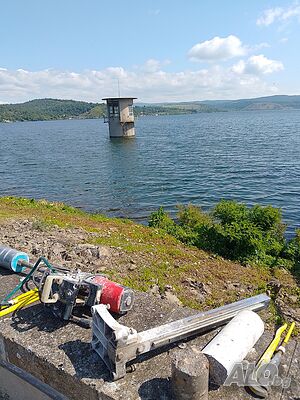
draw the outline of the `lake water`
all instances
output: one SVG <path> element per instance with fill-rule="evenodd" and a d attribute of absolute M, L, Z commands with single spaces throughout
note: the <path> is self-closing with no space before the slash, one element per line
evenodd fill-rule
<path fill-rule="evenodd" d="M 141 117 L 136 122 L 136 139 L 119 139 L 109 140 L 108 127 L 102 120 L 77 120 L 0 124 L 0 195 L 13 195 L 48 199 L 52 201 L 62 201 L 86 210 L 145 221 L 150 212 L 162 205 L 174 215 L 178 203 L 190 203 L 199 204 L 206 210 L 221 199 L 234 199 L 251 204 L 257 203 L 274 205 L 282 208 L 285 221 L 289 224 L 289 234 L 300 225 L 300 111 L 262 111 L 256 112 L 207 113 L 177 116 Z"/>

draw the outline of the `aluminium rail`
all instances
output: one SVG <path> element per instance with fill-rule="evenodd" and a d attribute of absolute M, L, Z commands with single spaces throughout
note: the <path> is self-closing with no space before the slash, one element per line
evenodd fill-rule
<path fill-rule="evenodd" d="M 104 362 L 112 375 L 113 380 L 120 379 L 126 375 L 126 364 L 132 361 L 140 355 L 174 342 L 185 339 L 221 326 L 225 324 L 243 310 L 259 311 L 265 308 L 269 305 L 270 299 L 266 294 L 261 294 L 256 296 L 235 302 L 218 308 L 203 312 L 181 319 L 144 331 L 138 333 L 135 329 L 119 324 L 111 315 L 105 305 L 97 305 L 92 307 L 93 321 L 93 329 L 92 346 Z"/>

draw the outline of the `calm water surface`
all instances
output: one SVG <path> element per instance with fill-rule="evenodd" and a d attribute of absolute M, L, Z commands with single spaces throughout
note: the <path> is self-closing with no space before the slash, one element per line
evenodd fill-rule
<path fill-rule="evenodd" d="M 178 203 L 195 203 L 207 209 L 223 198 L 242 201 L 248 204 L 261 203 L 282 207 L 284 219 L 290 225 L 289 234 L 300 225 L 300 111 L 261 111 L 200 114 L 179 116 L 143 117 L 136 121 L 136 138 L 131 140 L 109 139 L 107 125 L 101 120 L 78 120 L 0 124 L 0 195 L 13 195 L 40 198 L 65 202 L 90 211 L 103 212 L 109 215 L 127 217 L 145 221 L 150 212 L 162 205 L 173 214 Z"/>

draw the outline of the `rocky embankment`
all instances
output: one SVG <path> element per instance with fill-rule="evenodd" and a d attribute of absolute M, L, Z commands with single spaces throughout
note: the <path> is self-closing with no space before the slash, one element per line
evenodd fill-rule
<path fill-rule="evenodd" d="M 100 215 L 92 215 L 62 204 L 8 197 L 0 199 L 0 243 L 28 252 L 32 256 L 32 260 L 42 255 L 52 262 L 73 269 L 79 269 L 93 273 L 104 273 L 116 280 L 135 289 L 153 293 L 157 296 L 166 297 L 172 302 L 198 309 L 207 309 L 262 292 L 269 291 L 275 301 L 269 314 L 270 322 L 279 322 L 284 319 L 300 320 L 300 291 L 297 278 L 283 268 L 269 269 L 249 266 L 245 267 L 192 247 L 185 246 L 172 237 L 156 229 L 144 227 L 127 220 L 110 219 Z"/>
<path fill-rule="evenodd" d="M 60 265 L 72 270 L 80 270 L 93 273 L 103 273 L 121 283 L 166 299 L 173 304 L 186 305 L 200 309 L 212 308 L 237 299 L 247 297 L 265 291 L 270 293 L 274 301 L 269 313 L 269 322 L 274 323 L 285 319 L 300 322 L 299 291 L 296 280 L 285 270 L 272 272 L 250 267 L 244 267 L 194 248 L 189 248 L 166 236 L 161 237 L 153 230 L 130 223 L 124 223 L 114 220 L 96 221 L 97 229 L 93 227 L 66 226 L 62 227 L 44 222 L 35 218 L 0 218 L 0 243 L 27 252 L 33 261 L 43 254 L 52 264 Z M 83 223 L 77 220 L 77 224 Z"/>

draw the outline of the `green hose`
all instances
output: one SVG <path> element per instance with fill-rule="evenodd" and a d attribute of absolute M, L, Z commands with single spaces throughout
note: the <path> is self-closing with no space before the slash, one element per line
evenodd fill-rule
<path fill-rule="evenodd" d="M 32 269 L 30 271 L 25 277 L 5 298 L 1 301 L 0 306 L 5 306 L 9 305 L 8 301 L 12 296 L 16 294 L 16 292 L 22 289 L 24 285 L 25 284 L 30 280 L 33 274 L 36 270 L 42 261 L 52 272 L 55 272 L 55 270 L 49 262 L 45 257 L 40 257 L 34 265 Z"/>

